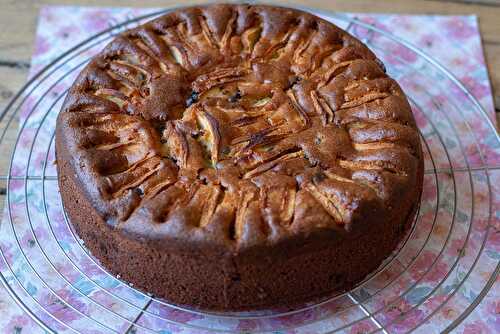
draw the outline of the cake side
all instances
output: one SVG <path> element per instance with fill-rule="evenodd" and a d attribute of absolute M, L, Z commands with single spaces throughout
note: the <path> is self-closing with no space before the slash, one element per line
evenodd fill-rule
<path fill-rule="evenodd" d="M 351 288 L 377 268 L 396 246 L 412 223 L 417 206 L 415 205 L 401 224 L 400 220 L 388 220 L 381 226 L 373 225 L 358 235 L 347 239 L 340 238 L 329 230 L 319 230 L 307 238 L 296 238 L 272 247 L 258 247 L 242 253 L 234 253 L 205 249 L 198 252 L 170 249 L 166 251 L 162 245 L 124 235 L 121 231 L 111 228 L 93 207 L 86 196 L 81 194 L 81 185 L 68 162 L 60 162 L 57 166 L 64 208 L 74 228 L 92 254 L 113 274 L 128 282 L 132 282 L 135 287 L 148 292 L 173 304 L 201 310 L 222 311 L 249 311 L 263 309 L 294 309 L 314 301 L 320 301 Z M 56 141 L 59 161 L 65 161 L 66 150 Z M 422 189 L 415 189 L 416 194 Z"/>

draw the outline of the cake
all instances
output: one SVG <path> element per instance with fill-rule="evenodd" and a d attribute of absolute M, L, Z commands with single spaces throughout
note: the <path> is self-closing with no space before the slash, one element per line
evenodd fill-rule
<path fill-rule="evenodd" d="M 393 252 L 413 221 L 422 189 L 423 160 L 418 131 L 407 98 L 397 83 L 387 75 L 384 65 L 364 44 L 328 21 L 298 10 L 262 5 L 211 5 L 178 9 L 117 36 L 83 69 L 69 91 L 57 120 L 56 147 L 59 186 L 65 211 L 79 238 L 108 271 L 139 289 L 173 304 L 201 310 L 238 311 L 298 307 L 351 289 L 373 271 Z"/>

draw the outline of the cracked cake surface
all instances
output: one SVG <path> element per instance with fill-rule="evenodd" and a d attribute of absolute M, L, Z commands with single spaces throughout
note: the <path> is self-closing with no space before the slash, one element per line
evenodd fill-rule
<path fill-rule="evenodd" d="M 61 193 L 68 217 L 93 254 L 109 269 L 142 289 L 174 302 L 209 309 L 233 310 L 293 305 L 349 288 L 364 277 L 392 252 L 411 222 L 421 193 L 423 161 L 418 132 L 407 99 L 398 84 L 387 75 L 383 64 L 364 44 L 334 25 L 303 11 L 269 6 L 213 5 L 180 9 L 119 35 L 83 69 L 70 90 L 57 121 L 56 146 Z M 303 282 L 312 270 L 318 275 L 311 284 Z"/>

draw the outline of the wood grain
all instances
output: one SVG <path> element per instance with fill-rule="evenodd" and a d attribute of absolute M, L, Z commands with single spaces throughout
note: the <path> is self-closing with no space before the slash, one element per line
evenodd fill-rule
<path fill-rule="evenodd" d="M 164 7 L 180 4 L 180 0 L 144 0 L 139 2 L 135 0 L 0 0 L 0 113 L 12 97 L 22 86 L 26 79 L 29 69 L 29 63 L 33 49 L 38 11 L 44 5 L 76 5 L 99 6 Z M 500 122 L 500 1 L 484 0 L 425 1 L 389 0 L 380 1 L 368 0 L 338 0 L 334 1 L 316 0 L 295 0 L 289 1 L 277 0 L 275 4 L 285 4 L 304 5 L 332 11 L 396 13 L 419 14 L 451 14 L 455 15 L 474 14 L 478 15 L 480 29 L 482 34 L 486 57 L 494 93 L 495 105 L 498 112 L 496 120 Z M 7 161 L 6 155 L 0 151 L 0 175 Z M 202 3 L 208 1 L 198 1 L 188 0 L 181 2 L 185 5 Z M 3 127 L 0 122 L 0 134 Z M 2 192 L 0 184 L 0 197 Z"/>
<path fill-rule="evenodd" d="M 441 1 L 428 1 L 386 0 L 382 1 L 366 0 L 339 0 L 335 1 L 313 0 L 293 0 L 289 1 L 277 0 L 277 4 L 289 4 L 304 5 L 329 10 L 361 12 L 405 13 L 414 14 L 478 14 L 480 28 L 483 38 L 486 56 L 494 92 L 496 107 L 500 112 L 500 60 L 498 56 L 500 49 L 500 1 L 486 0 L 473 1 L 469 0 Z M 0 15 L 0 77 L 5 77 L 4 68 L 10 68 L 27 69 L 32 52 L 36 26 L 36 17 L 41 6 L 49 4 L 56 5 L 120 6 L 164 7 L 178 4 L 179 0 L 144 0 L 140 2 L 133 0 L 1 0 L 2 4 Z M 188 0 L 181 3 L 188 5 L 207 1 L 198 1 Z M 10 90 L 14 90 L 20 86 L 13 85 Z"/>

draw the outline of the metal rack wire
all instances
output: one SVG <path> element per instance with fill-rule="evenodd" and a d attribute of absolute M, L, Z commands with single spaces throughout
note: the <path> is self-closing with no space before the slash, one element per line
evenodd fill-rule
<path fill-rule="evenodd" d="M 10 166 L 0 166 L 0 180 L 6 182 L 6 216 L 0 227 L 0 279 L 13 299 L 47 332 L 152 333 L 167 329 L 192 333 L 274 332 L 293 328 L 297 332 L 336 333 L 359 327 L 368 332 L 394 333 L 423 329 L 434 321 L 451 300 L 463 293 L 464 286 L 477 279 L 477 268 L 486 247 L 491 228 L 493 192 L 489 174 L 500 166 L 489 166 L 483 137 L 477 135 L 470 123 L 471 119 L 480 118 L 493 141 L 500 142 L 496 129 L 476 99 L 454 76 L 436 61 L 411 44 L 375 27 L 347 16 L 322 12 L 318 13 L 337 23 L 369 45 L 386 64 L 390 74 L 400 82 L 409 98 L 419 124 L 426 158 L 425 189 L 417 217 L 412 229 L 397 251 L 374 273 L 351 291 L 292 312 L 276 310 L 255 313 L 209 314 L 172 305 L 137 290 L 108 273 L 88 252 L 74 233 L 63 210 L 57 190 L 57 177 L 53 164 L 55 119 L 67 89 L 78 72 L 114 35 L 131 26 L 142 23 L 168 10 L 164 10 L 128 20 L 84 41 L 59 57 L 31 79 L 15 97 L 0 117 L 6 124 L 0 131 L 0 152 L 10 152 Z M 488 278 L 477 287 L 460 314 L 438 325 L 444 332 L 453 329 L 477 306 L 495 282 L 500 266 L 497 260 L 491 267 Z M 394 46 L 402 47 L 418 56 L 418 62 L 410 63 L 387 51 Z M 19 134 L 13 142 L 6 139 L 16 126 L 16 117 L 21 119 Z M 428 261 L 424 271 L 415 265 L 420 261 Z M 418 312 L 418 321 L 407 321 Z M 453 257 L 449 249 L 460 249 Z M 404 308 L 394 315 L 394 311 L 403 304 Z"/>

